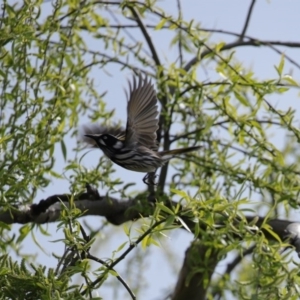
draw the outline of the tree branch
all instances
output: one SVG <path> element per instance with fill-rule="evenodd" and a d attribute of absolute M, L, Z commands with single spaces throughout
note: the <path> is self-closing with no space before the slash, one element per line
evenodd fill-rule
<path fill-rule="evenodd" d="M 239 38 L 239 40 L 243 40 L 247 29 L 249 24 L 250 19 L 256 0 L 252 0 L 251 4 L 249 8 L 245 23 L 243 29 Z"/>
<path fill-rule="evenodd" d="M 136 9 L 132 6 L 128 6 L 136 20 L 144 36 L 152 54 L 152 57 L 156 65 L 157 66 L 161 66 L 160 60 L 157 53 L 151 38 L 148 32 L 141 19 L 139 14 Z"/>
<path fill-rule="evenodd" d="M 165 222 L 165 219 L 161 219 L 163 220 L 158 221 L 155 223 L 138 238 L 135 242 L 130 244 L 128 248 L 115 260 L 110 264 L 106 266 L 108 271 L 113 269 L 114 265 L 115 266 L 127 256 L 136 246 L 137 245 L 147 236 L 152 233 L 155 228 L 164 222 Z M 95 286 L 99 283 L 105 278 L 106 274 L 104 274 L 98 278 L 94 281 L 93 281 L 89 287 L 89 288 Z M 88 292 L 88 288 L 87 288 L 80 294 L 84 295 Z"/>
<path fill-rule="evenodd" d="M 178 33 L 179 35 L 178 45 L 179 57 L 179 64 L 181 68 L 183 64 L 183 59 L 182 42 L 182 33 L 181 28 Z M 183 15 L 182 11 L 181 4 L 180 0 L 177 0 L 178 17 L 178 19 L 181 23 L 182 17 L 183 19 L 182 13 Z"/>
<path fill-rule="evenodd" d="M 121 201 L 111 197 L 100 196 L 97 190 L 93 189 L 90 185 L 87 185 L 87 191 L 75 197 L 74 202 L 77 208 L 83 212 L 82 216 L 92 215 L 105 217 L 111 223 L 115 225 L 119 225 L 125 222 L 136 219 L 141 217 L 141 212 L 133 208 L 140 203 L 144 199 L 137 198 L 133 200 Z M 72 195 L 64 194 L 59 194 L 57 195 L 52 195 L 45 200 L 41 200 L 38 204 L 34 204 L 21 207 L 11 211 L 0 211 L 0 221 L 6 224 L 20 223 L 21 224 L 31 223 L 42 224 L 59 221 L 60 214 L 64 207 L 69 207 L 69 199 L 71 199 Z M 145 206 L 148 201 L 146 199 L 142 206 Z"/>
<path fill-rule="evenodd" d="M 209 286 L 209 282 L 213 273 L 218 262 L 218 250 L 204 245 L 197 239 L 190 247 L 186 252 L 185 259 L 178 278 L 174 293 L 171 299 L 174 300 L 202 300 L 206 299 L 206 293 Z M 209 257 L 208 255 L 209 251 L 207 250 L 211 250 Z M 207 259 L 200 259 L 205 257 Z"/>
<path fill-rule="evenodd" d="M 152 214 L 155 208 L 153 204 L 156 200 L 153 195 L 147 197 L 145 194 L 140 195 L 135 198 L 127 200 L 121 200 L 106 196 L 101 196 L 96 189 L 87 184 L 85 192 L 79 195 L 74 196 L 73 201 L 77 208 L 83 212 L 81 216 L 105 216 L 107 220 L 114 225 L 120 225 L 126 222 L 149 216 Z M 17 223 L 22 224 L 31 223 L 42 224 L 59 221 L 60 214 L 64 207 L 69 208 L 69 200 L 73 196 L 69 194 L 59 194 L 50 196 L 46 199 L 40 200 L 39 204 L 35 204 L 19 207 L 11 211 L 0 211 L 0 222 L 7 224 L 12 224 Z M 264 224 L 268 224 L 272 229 L 282 240 L 286 238 L 287 234 L 285 230 L 288 225 L 298 222 L 276 219 L 265 221 L 265 217 L 251 216 L 245 216 L 248 223 L 255 221 L 256 228 L 253 232 L 258 230 Z M 190 229 L 193 233 L 195 224 L 187 214 L 188 210 L 182 205 L 180 209 L 177 213 Z M 164 203 L 171 208 L 178 206 L 178 202 L 169 199 Z M 274 236 L 262 227 L 261 229 L 269 240 L 274 240 Z M 224 225 L 225 219 L 223 215 L 222 218 L 216 219 L 216 226 Z M 202 224 L 201 228 L 205 230 L 207 225 Z M 236 219 L 234 224 L 237 224 L 242 220 Z"/>
<path fill-rule="evenodd" d="M 112 270 L 117 274 L 115 275 L 118 280 L 125 288 L 126 289 L 133 300 L 137 298 L 136 297 L 135 295 L 124 279 L 120 276 L 118 272 L 111 267 L 110 267 L 108 263 L 103 260 L 98 258 L 94 256 L 89 253 L 86 256 L 86 258 L 97 262 L 107 267 L 109 271 L 110 270 Z"/>
<path fill-rule="evenodd" d="M 212 244 L 201 244 L 201 233 L 198 240 L 197 238 L 188 250 L 171 300 L 179 300 L 184 299 L 195 300 L 204 299 L 209 285 L 206 280 L 209 281 L 213 273 L 218 262 L 218 249 L 213 248 Z M 103 216 L 111 223 L 115 225 L 120 225 L 127 221 L 134 220 L 151 215 L 155 208 L 152 204 L 154 199 L 143 199 L 147 196 L 139 196 L 134 199 L 125 201 L 120 201 L 117 199 L 105 196 L 100 196 L 97 190 L 87 184 L 85 192 L 79 195 L 74 196 L 73 203 L 83 212 L 82 216 L 94 215 Z M 7 224 L 18 223 L 27 223 L 31 222 L 39 224 L 58 221 L 62 209 L 69 206 L 68 200 L 73 196 L 66 194 L 49 196 L 46 200 L 42 200 L 38 203 L 9 212 L 0 212 L 0 221 Z M 249 223 L 253 223 L 247 229 L 255 234 L 261 229 L 267 239 L 277 241 L 270 232 L 270 229 L 265 230 L 264 228 L 270 228 L 283 240 L 290 238 L 290 243 L 293 247 L 295 243 L 295 237 L 297 233 L 293 228 L 300 227 L 297 223 L 291 221 L 276 219 L 266 221 L 264 217 L 248 216 L 244 219 Z M 112 269 L 116 264 L 127 256 L 137 244 L 158 225 L 166 221 L 164 217 L 157 222 L 147 231 L 138 239 L 136 243 L 129 245 L 128 249 L 117 259 L 107 266 L 108 271 Z M 177 213 L 189 229 L 194 232 L 195 223 L 185 208 L 181 206 Z M 220 214 L 221 218 L 216 216 L 216 227 L 222 226 L 228 222 L 225 215 Z M 241 222 L 246 222 L 237 217 L 232 223 L 236 226 Z M 178 203 L 172 200 L 168 201 L 170 207 L 177 205 L 178 208 Z M 90 285 L 94 286 L 102 280 L 99 278 Z M 243 238 L 237 233 L 233 233 L 239 241 Z M 209 253 L 210 255 L 207 260 L 198 259 L 203 257 Z M 200 224 L 201 229 L 206 230 L 207 224 Z M 88 288 L 81 293 L 84 294 L 90 289 Z"/>

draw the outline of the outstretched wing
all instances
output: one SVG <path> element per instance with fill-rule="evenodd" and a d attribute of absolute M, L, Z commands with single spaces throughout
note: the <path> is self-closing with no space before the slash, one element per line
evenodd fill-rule
<path fill-rule="evenodd" d="M 129 92 L 127 111 L 128 116 L 127 123 L 126 132 L 126 136 L 125 140 L 126 144 L 133 144 L 137 143 L 142 145 L 153 150 L 157 150 L 158 147 L 156 139 L 157 139 L 156 132 L 158 128 L 158 111 L 156 93 L 153 86 L 146 76 L 144 79 L 139 74 L 138 83 L 134 77 L 132 86 L 129 82 Z"/>

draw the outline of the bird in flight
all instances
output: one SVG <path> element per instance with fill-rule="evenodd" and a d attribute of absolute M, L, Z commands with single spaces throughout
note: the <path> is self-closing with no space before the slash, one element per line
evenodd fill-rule
<path fill-rule="evenodd" d="M 158 145 L 156 132 L 158 128 L 158 114 L 157 99 L 155 90 L 149 79 L 139 75 L 138 82 L 134 76 L 133 84 L 129 83 L 129 95 L 127 95 L 127 121 L 126 130 L 112 129 L 103 129 L 97 132 L 95 130 L 86 128 L 84 130 L 85 142 L 91 144 L 95 147 L 99 147 L 103 151 L 105 155 L 115 163 L 124 168 L 133 171 L 147 173 L 142 182 L 149 184 L 147 181 L 148 177 L 148 173 L 154 172 L 172 158 L 178 155 L 197 150 L 201 147 L 199 146 L 191 147 L 165 151 L 158 151 Z"/>

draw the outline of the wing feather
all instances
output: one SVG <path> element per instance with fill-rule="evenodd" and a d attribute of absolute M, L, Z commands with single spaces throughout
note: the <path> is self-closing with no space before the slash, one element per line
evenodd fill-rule
<path fill-rule="evenodd" d="M 158 114 L 157 99 L 155 90 L 153 86 L 150 81 L 145 76 L 144 80 L 140 74 L 137 82 L 135 78 L 133 80 L 133 84 L 129 83 L 129 97 L 127 94 L 128 102 L 127 111 L 128 117 L 126 131 L 126 143 L 131 144 L 137 143 L 142 145 L 153 150 L 157 150 L 156 132 L 158 128 Z"/>

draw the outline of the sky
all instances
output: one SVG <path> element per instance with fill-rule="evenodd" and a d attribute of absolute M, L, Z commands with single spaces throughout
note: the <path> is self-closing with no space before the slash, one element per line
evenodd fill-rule
<path fill-rule="evenodd" d="M 138 254 L 147 256 L 141 275 L 148 281 L 148 285 L 145 289 L 142 299 L 147 300 L 163 299 L 168 293 L 172 291 L 186 250 L 193 238 L 192 236 L 182 230 L 177 230 L 166 238 L 162 237 L 162 248 L 153 246 L 149 249 L 133 251 L 130 256 L 134 265 L 134 257 Z M 256 2 L 246 35 L 260 39 L 299 42 L 300 13 L 300 2 L 288 0 L 284 1 L 267 1 L 261 0 Z M 218 29 L 240 33 L 243 27 L 250 2 L 237 0 L 227 1 L 205 0 L 185 0 L 181 2 L 184 20 L 194 20 L 201 23 L 202 28 Z M 99 83 L 99 89 L 108 90 L 106 96 L 108 109 L 115 109 L 117 119 L 126 122 L 126 99 L 124 90 L 127 86 L 127 79 L 133 75 L 129 72 L 120 72 L 119 67 L 115 66 L 110 69 L 110 75 L 99 74 L 99 70 L 93 70 L 92 74 Z M 274 66 L 279 64 L 280 56 L 272 50 L 265 48 L 243 47 L 235 50 L 237 58 L 242 61 L 245 67 L 253 70 L 257 77 L 266 80 L 277 76 Z M 61 254 L 63 250 L 61 243 L 53 243 L 53 241 L 63 237 L 62 232 L 56 230 L 56 224 L 49 224 L 44 227 L 50 232 L 51 236 L 44 236 L 36 232 L 37 238 L 46 251 L 41 251 L 32 241 L 29 236 L 24 242 L 23 253 L 38 254 L 37 261 L 50 267 L 56 267 L 56 259 L 52 258 L 52 253 Z M 110 226 L 100 233 L 96 243 L 92 249 L 92 253 L 101 258 L 110 257 L 112 251 L 116 249 L 122 242 L 128 240 L 121 227 Z M 284 95 L 273 95 L 270 102 L 278 108 L 285 109 L 292 107 L 297 110 L 297 120 L 299 125 L 300 115 L 300 104 L 299 91 L 294 90 Z M 159 46 L 159 54 L 166 63 L 172 62 L 176 57 L 176 52 L 170 50 L 169 39 L 166 33 L 157 32 L 151 32 L 154 43 Z M 114 178 L 121 178 L 125 182 L 138 182 L 133 190 L 143 189 L 142 179 L 144 174 L 129 172 L 117 166 L 115 168 Z M 37 195 L 36 202 L 53 194 L 54 189 L 56 194 L 68 192 L 69 186 L 67 182 L 61 181 L 55 181 L 46 189 Z M 93 168 L 95 161 L 103 155 L 101 151 L 96 150 L 84 157 L 83 162 L 86 167 Z M 111 287 L 109 286 L 100 290 L 100 295 L 107 299 L 131 299 L 123 290 L 120 295 L 110 295 Z M 176 15 L 176 0 L 162 0 L 157 3 L 168 13 Z M 300 73 L 294 66 L 286 62 L 285 67 L 285 73 L 293 76 L 296 81 L 300 83 Z M 211 40 L 217 42 L 234 42 L 233 36 L 221 34 L 213 34 Z M 100 228 L 103 221 L 100 217 L 89 217 L 83 220 L 94 228 Z M 299 63 L 300 49 L 282 48 L 285 54 L 291 56 Z M 57 157 L 56 171 L 63 170 L 64 164 L 60 149 L 54 152 Z M 116 268 L 126 280 L 127 272 L 124 268 L 124 262 Z M 171 255 L 175 256 L 174 264 L 170 266 L 164 262 Z M 45 2 L 42 6 L 42 10 L 51 11 L 51 2 Z M 224 261 L 219 264 L 217 272 L 221 273 L 228 262 Z M 282 137 L 274 135 L 274 141 L 279 147 L 282 142 Z M 213 70 L 208 70 L 208 76 L 214 78 L 219 75 Z M 75 146 L 76 140 L 70 138 L 66 144 Z M 203 73 L 199 72 L 199 80 L 206 80 Z M 18 230 L 20 226 L 14 224 L 14 230 Z M 90 47 L 94 47 L 93 40 Z M 83 123 L 89 121 L 83 119 Z M 171 252 L 167 249 L 171 246 Z M 139 265 L 135 270 L 139 270 Z"/>

